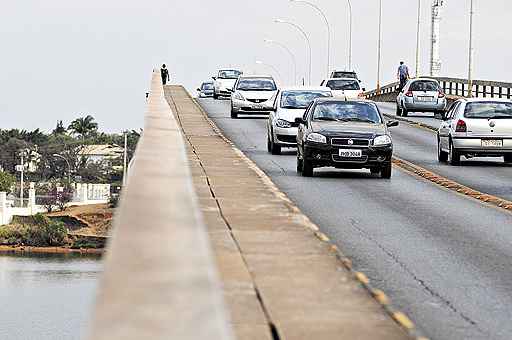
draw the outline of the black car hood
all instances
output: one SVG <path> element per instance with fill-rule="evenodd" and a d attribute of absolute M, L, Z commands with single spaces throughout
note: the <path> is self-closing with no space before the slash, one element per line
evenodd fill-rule
<path fill-rule="evenodd" d="M 315 121 L 311 123 L 312 132 L 316 132 L 328 137 L 352 137 L 373 138 L 378 135 L 382 135 L 388 133 L 385 124 L 375 124 L 360 122 L 347 122 Z"/>

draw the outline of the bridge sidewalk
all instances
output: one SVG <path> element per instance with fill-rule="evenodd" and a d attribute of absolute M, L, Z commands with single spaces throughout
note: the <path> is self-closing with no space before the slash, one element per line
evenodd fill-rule
<path fill-rule="evenodd" d="M 178 118 L 188 143 L 188 155 L 197 193 L 223 284 L 224 295 L 237 339 L 243 340 L 286 339 L 300 340 L 323 339 L 409 339 L 410 335 L 384 309 L 355 278 L 353 273 L 344 267 L 329 243 L 321 241 L 315 233 L 316 228 L 271 182 L 255 165 L 219 133 L 217 129 L 182 86 L 165 86 L 166 98 Z"/>

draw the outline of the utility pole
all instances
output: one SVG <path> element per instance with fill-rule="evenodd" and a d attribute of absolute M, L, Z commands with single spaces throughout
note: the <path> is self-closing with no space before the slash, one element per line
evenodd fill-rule
<path fill-rule="evenodd" d="M 378 31 L 378 55 L 377 76 L 377 84 L 376 88 L 377 94 L 380 94 L 380 84 L 381 64 L 381 52 L 382 32 L 382 0 L 379 0 L 379 18 L 378 22 L 379 26 Z"/>
<path fill-rule="evenodd" d="M 440 76 L 441 67 L 440 52 L 440 24 L 442 11 L 442 7 L 444 4 L 444 0 L 434 0 L 432 5 L 432 9 L 431 16 L 432 14 L 431 41 L 431 53 L 430 70 L 430 74 L 432 77 L 436 77 Z"/>
<path fill-rule="evenodd" d="M 20 191 L 20 207 L 23 207 L 24 191 L 24 152 L 21 152 L 21 172 Z"/>
<path fill-rule="evenodd" d="M 127 185 L 126 184 L 127 178 L 127 134 L 125 131 L 124 138 L 124 148 L 123 167 L 123 186 Z"/>
<path fill-rule="evenodd" d="M 473 87 L 473 76 L 474 60 L 473 33 L 473 23 L 474 9 L 473 5 L 475 1 L 471 0 L 470 5 L 470 23 L 469 44 L 469 56 L 468 77 L 468 96 L 470 99 L 473 95 L 472 91 Z"/>
<path fill-rule="evenodd" d="M 416 52 L 416 66 L 415 75 L 417 79 L 419 77 L 420 51 L 420 33 L 421 13 L 421 0 L 418 0 L 418 8 L 417 23 Z"/>

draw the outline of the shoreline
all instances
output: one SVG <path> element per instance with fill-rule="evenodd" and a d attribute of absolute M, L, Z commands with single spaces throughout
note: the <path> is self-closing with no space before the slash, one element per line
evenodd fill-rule
<path fill-rule="evenodd" d="M 46 247 L 24 246 L 16 246 L 0 245 L 0 254 L 5 253 L 30 253 L 63 254 L 84 254 L 103 255 L 105 251 L 105 248 L 97 248 L 99 249 L 91 248 L 84 248 L 74 249 L 63 247 Z"/>

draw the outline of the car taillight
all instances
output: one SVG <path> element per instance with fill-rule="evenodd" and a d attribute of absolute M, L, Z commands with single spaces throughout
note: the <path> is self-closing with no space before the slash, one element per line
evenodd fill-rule
<path fill-rule="evenodd" d="M 444 98 L 445 96 L 444 92 L 440 91 L 439 90 L 438 98 Z"/>
<path fill-rule="evenodd" d="M 412 91 L 408 91 L 405 95 L 408 97 L 413 97 L 413 92 Z"/>
<path fill-rule="evenodd" d="M 457 122 L 456 127 L 456 132 L 467 132 L 467 126 L 465 122 L 465 121 L 459 119 Z"/>

